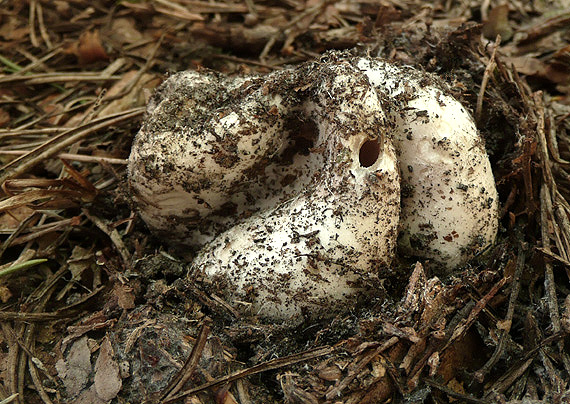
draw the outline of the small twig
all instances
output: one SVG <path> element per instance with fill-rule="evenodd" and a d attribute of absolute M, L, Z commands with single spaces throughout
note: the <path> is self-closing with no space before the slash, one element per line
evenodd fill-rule
<path fill-rule="evenodd" d="M 186 282 L 185 286 L 187 291 L 195 298 L 214 312 L 222 316 L 232 318 L 240 318 L 240 313 L 234 308 L 229 304 L 214 294 L 209 295 L 205 293 L 197 287 L 194 283 Z"/>
<path fill-rule="evenodd" d="M 466 319 L 460 321 L 456 328 L 454 330 L 451 336 L 445 345 L 440 351 L 440 353 L 446 350 L 450 345 L 467 331 L 476 319 L 480 313 L 485 307 L 488 303 L 498 292 L 507 282 L 510 278 L 504 277 L 492 287 L 490 291 L 478 301 L 471 311 Z"/>
<path fill-rule="evenodd" d="M 184 397 L 194 395 L 202 391 L 238 380 L 248 376 L 285 367 L 296 363 L 305 361 L 329 354 L 333 352 L 333 348 L 329 346 L 324 346 L 305 351 L 300 353 L 291 355 L 284 357 L 275 359 L 259 364 L 247 369 L 235 372 L 229 375 L 221 377 L 210 382 L 205 383 L 197 387 L 185 391 L 177 395 L 164 400 L 163 404 L 173 403 Z"/>
<path fill-rule="evenodd" d="M 102 231 L 108 236 L 119 253 L 121 255 L 125 268 L 131 268 L 131 256 L 120 235 L 117 230 L 111 227 L 102 220 L 95 215 L 91 215 L 87 209 L 82 209 L 83 214 L 92 222 Z"/>
<path fill-rule="evenodd" d="M 520 290 L 520 278 L 522 274 L 525 262 L 526 255 L 521 246 L 519 246 L 516 269 L 513 278 L 507 313 L 500 329 L 499 341 L 492 355 L 482 368 L 476 372 L 475 371 L 474 378 L 480 383 L 482 383 L 485 377 L 491 370 L 501 357 L 506 338 L 510 330 L 514 313 L 515 306 Z"/>
<path fill-rule="evenodd" d="M 481 122 L 481 118 L 483 103 L 484 96 L 488 82 L 490 78 L 491 73 L 494 69 L 496 65 L 495 60 L 496 52 L 499 47 L 501 40 L 500 35 L 497 35 L 491 56 L 489 61 L 484 72 L 480 90 L 478 96 L 476 106 L 476 111 L 475 115 L 476 117 L 476 121 L 479 125 Z"/>
<path fill-rule="evenodd" d="M 195 371 L 207 341 L 208 336 L 210 332 L 210 321 L 206 320 L 203 324 L 189 356 L 183 366 L 175 377 L 163 391 L 160 397 L 161 402 L 165 399 L 173 396 L 179 392 L 184 386 L 187 381 L 188 381 Z"/>
<path fill-rule="evenodd" d="M 536 250 L 549 257 L 570 268 L 570 262 L 559 255 L 552 252 L 542 247 L 535 247 Z"/>
<path fill-rule="evenodd" d="M 545 296 L 549 310 L 550 317 L 552 325 L 552 329 L 554 333 L 559 332 L 561 329 L 560 315 L 557 301 L 554 274 L 551 262 L 545 261 L 545 277 L 544 281 L 545 291 Z M 541 191 L 541 232 L 543 249 L 548 252 L 550 252 L 550 238 L 548 233 L 550 228 L 548 216 L 546 207 L 548 202 L 547 199 L 550 199 L 550 194 L 546 184 L 542 184 Z"/>
<path fill-rule="evenodd" d="M 502 393 L 520 377 L 528 368 L 533 361 L 535 359 L 533 358 L 528 359 L 520 365 L 515 365 L 500 378 L 489 388 L 487 389 L 487 393 L 484 398 L 492 399 L 490 398 L 497 393 Z"/>
<path fill-rule="evenodd" d="M 442 384 L 439 383 L 431 379 L 425 378 L 424 377 L 423 381 L 430 386 L 435 388 L 441 391 L 450 397 L 457 399 L 464 402 L 476 404 L 490 404 L 490 401 L 476 398 L 466 394 L 462 394 L 455 391 Z"/>
<path fill-rule="evenodd" d="M 556 128 L 553 121 L 551 114 L 547 113 L 545 117 L 547 121 L 548 125 L 547 138 L 546 138 L 548 146 L 549 151 L 553 158 L 557 163 L 566 166 L 570 166 L 570 161 L 563 160 L 560 155 L 557 138 L 556 137 Z"/>
<path fill-rule="evenodd" d="M 18 312 L 0 311 L 0 321 L 6 321 L 29 322 L 47 322 L 64 318 L 69 318 L 73 313 L 55 312 L 34 312 L 30 313 L 24 312 Z"/>
<path fill-rule="evenodd" d="M 396 344 L 400 339 L 397 337 L 392 337 L 372 351 L 367 354 L 350 369 L 348 375 L 336 386 L 333 389 L 326 393 L 326 399 L 331 401 L 339 396 L 344 389 L 353 381 L 368 364 L 382 352 Z"/>
<path fill-rule="evenodd" d="M 61 133 L 69 130 L 69 128 L 42 128 L 40 129 L 0 129 L 0 139 L 11 138 L 20 138 L 24 136 L 35 135 L 45 135 Z"/>
<path fill-rule="evenodd" d="M 157 5 L 153 5 L 154 10 L 167 16 L 173 17 L 179 19 L 192 22 L 199 21 L 203 21 L 205 18 L 199 14 L 194 13 L 190 12 L 184 7 L 166 0 L 156 0 L 156 3 L 164 5 L 162 7 Z"/>
<path fill-rule="evenodd" d="M 542 169 L 543 179 L 549 189 L 551 200 L 555 200 L 556 190 L 556 184 L 552 172 L 548 150 L 547 142 L 545 132 L 545 126 L 544 107 L 542 98 L 543 96 L 541 90 L 532 94 L 532 98 L 536 108 L 537 124 L 536 123 L 537 131 L 540 157 Z"/>

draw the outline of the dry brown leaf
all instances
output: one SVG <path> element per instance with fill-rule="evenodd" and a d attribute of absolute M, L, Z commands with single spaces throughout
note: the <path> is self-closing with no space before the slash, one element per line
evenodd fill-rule
<path fill-rule="evenodd" d="M 454 391 L 454 392 L 462 394 L 465 394 L 465 390 L 462 383 L 458 381 L 458 380 L 454 378 L 448 382 L 447 387 Z M 449 397 L 449 401 L 452 402 L 456 402 L 457 400 L 451 397 Z"/>
<path fill-rule="evenodd" d="M 238 404 L 238 402 L 233 395 L 233 394 L 225 389 L 223 389 L 217 394 L 216 395 L 216 404 Z"/>
<path fill-rule="evenodd" d="M 67 51 L 76 55 L 80 64 L 84 65 L 96 62 L 109 60 L 109 57 L 102 44 L 98 29 L 93 31 L 87 31 L 82 33 L 78 41 L 71 46 L 71 49 Z"/>
<path fill-rule="evenodd" d="M 16 228 L 21 222 L 25 220 L 34 213 L 34 210 L 26 206 L 21 206 L 10 210 L 9 212 L 0 215 L 0 229 L 5 229 Z"/>
<path fill-rule="evenodd" d="M 132 18 L 118 18 L 113 20 L 109 34 L 109 38 L 117 44 L 122 46 L 126 44 L 132 44 L 143 40 L 144 36 L 136 27 L 135 20 Z"/>
<path fill-rule="evenodd" d="M 91 354 L 87 341 L 87 337 L 82 337 L 72 344 L 65 359 L 61 359 L 56 363 L 56 367 L 59 377 L 62 381 L 66 389 L 67 394 L 72 397 L 79 395 L 89 381 L 89 377 L 92 367 L 90 358 Z"/>
<path fill-rule="evenodd" d="M 342 376 L 342 372 L 339 367 L 335 364 L 334 365 L 328 366 L 318 371 L 318 376 L 322 379 L 328 381 L 335 381 L 340 380 Z"/>
<path fill-rule="evenodd" d="M 401 20 L 401 14 L 400 10 L 396 9 L 392 3 L 383 2 L 379 7 L 374 24 L 376 27 L 380 27 L 385 26 L 393 22 Z"/>
<path fill-rule="evenodd" d="M 100 351 L 95 366 L 94 386 L 98 397 L 104 401 L 109 401 L 116 397 L 116 396 L 122 387 L 122 380 L 120 376 L 119 364 L 114 360 L 114 352 L 109 340 L 106 336 L 101 345 Z"/>
<path fill-rule="evenodd" d="M 135 298 L 133 290 L 130 286 L 117 283 L 113 289 L 113 293 L 117 298 L 117 303 L 123 310 L 127 310 L 131 309 L 135 307 Z"/>
<path fill-rule="evenodd" d="M 129 92 L 117 99 L 112 101 L 100 111 L 99 115 L 100 117 L 107 116 L 111 114 L 128 110 L 137 107 L 144 106 L 146 102 L 145 93 L 148 89 L 152 90 L 159 85 L 161 80 L 157 77 L 150 74 L 144 73 L 138 80 L 137 84 L 132 87 Z M 131 84 L 131 81 L 136 78 L 138 71 L 133 70 L 124 74 L 122 78 L 113 85 L 109 90 L 106 95 L 107 98 L 115 97 L 128 89 Z"/>
<path fill-rule="evenodd" d="M 2 24 L 0 27 L 0 37 L 8 41 L 21 41 L 29 35 L 29 26 L 21 24 L 21 22 L 14 16 L 7 19 L 6 23 Z"/>
<path fill-rule="evenodd" d="M 13 295 L 9 288 L 3 285 L 0 285 L 0 301 L 3 303 L 7 303 Z"/>
<path fill-rule="evenodd" d="M 63 113 L 65 110 L 64 106 L 57 102 L 57 100 L 61 96 L 58 94 L 54 94 L 46 97 L 38 104 L 40 106 L 45 114 L 49 116 L 45 121 L 52 126 L 56 126 L 60 125 L 65 117 Z"/>
<path fill-rule="evenodd" d="M 11 116 L 10 118 L 10 114 L 5 110 L 6 109 L 0 108 L 0 128 L 6 127 L 10 122 Z"/>

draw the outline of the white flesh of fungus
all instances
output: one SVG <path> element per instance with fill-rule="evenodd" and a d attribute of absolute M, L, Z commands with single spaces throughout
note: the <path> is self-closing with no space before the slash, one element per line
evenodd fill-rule
<path fill-rule="evenodd" d="M 464 263 L 476 253 L 493 242 L 497 228 L 498 201 L 488 157 L 471 118 L 457 101 L 443 93 L 433 78 L 412 69 L 397 68 L 377 59 L 341 59 L 329 54 L 329 59 L 262 76 L 231 78 L 213 73 L 182 72 L 173 76 L 161 86 L 149 104 L 147 120 L 135 140 L 129 162 L 129 182 L 141 216 L 156 234 L 200 250 L 191 266 L 190 276 L 207 275 L 217 293 L 221 293 L 232 305 L 269 320 L 297 324 L 305 318 L 325 317 L 349 309 L 378 289 L 378 275 L 392 263 L 397 237 L 403 252 L 431 259 L 448 269 Z"/>
<path fill-rule="evenodd" d="M 443 92 L 431 77 L 409 68 L 398 68 L 380 60 L 360 59 L 357 66 L 370 78 L 370 83 L 380 92 L 384 93 L 393 105 L 390 118 L 397 124 L 393 133 L 401 173 L 402 205 L 399 246 L 401 251 L 408 254 L 431 259 L 448 270 L 463 264 L 474 255 L 494 242 L 498 226 L 498 196 L 489 160 L 483 142 L 478 133 L 473 119 L 458 101 Z"/>

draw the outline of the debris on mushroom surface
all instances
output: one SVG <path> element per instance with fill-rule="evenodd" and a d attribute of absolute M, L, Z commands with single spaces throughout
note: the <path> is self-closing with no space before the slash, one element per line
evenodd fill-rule
<path fill-rule="evenodd" d="M 470 116 L 457 101 L 443 92 L 436 79 L 412 69 L 398 68 L 378 59 L 343 57 L 331 53 L 316 62 L 262 76 L 228 77 L 211 72 L 181 72 L 166 80 L 149 103 L 147 120 L 136 137 L 129 161 L 129 183 L 142 218 L 157 234 L 200 251 L 191 265 L 190 276 L 206 275 L 233 305 L 266 319 L 296 324 L 306 318 L 329 316 L 352 307 L 379 288 L 377 277 L 392 262 L 399 234 L 401 251 L 433 260 L 447 269 L 464 262 L 493 242 L 497 231 L 498 203 L 493 177 L 486 152 Z"/>
<path fill-rule="evenodd" d="M 443 86 L 434 78 L 410 68 L 400 68 L 377 59 L 360 59 L 357 64 L 365 73 L 378 92 L 384 93 L 391 104 L 387 109 L 396 125 L 393 136 L 401 172 L 402 202 L 399 245 L 401 251 L 410 255 L 431 259 L 445 269 L 450 270 L 457 267 L 494 242 L 498 227 L 499 201 L 494 179 L 484 143 L 480 137 L 472 117 L 458 101 L 444 93 Z"/>

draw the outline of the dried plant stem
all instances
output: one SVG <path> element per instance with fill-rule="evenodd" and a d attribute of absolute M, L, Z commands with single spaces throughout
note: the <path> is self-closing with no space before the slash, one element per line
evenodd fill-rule
<path fill-rule="evenodd" d="M 507 313 L 500 329 L 500 334 L 499 341 L 492 355 L 482 368 L 475 373 L 474 377 L 478 382 L 482 383 L 485 377 L 492 369 L 499 360 L 502 354 L 506 339 L 511 327 L 514 314 L 515 306 L 520 290 L 520 280 L 525 264 L 526 255 L 522 247 L 519 246 L 516 268 L 512 284 Z"/>
<path fill-rule="evenodd" d="M 109 157 L 84 155 L 71 153 L 60 153 L 54 156 L 55 157 L 68 160 L 92 163 L 101 163 L 119 165 L 126 165 L 129 161 L 126 159 L 122 159 Z M 28 153 L 27 151 L 9 150 L 0 150 L 0 154 L 9 155 L 15 155 L 19 156 L 24 155 Z"/>
<path fill-rule="evenodd" d="M 96 216 L 89 213 L 88 209 L 83 209 L 83 214 L 92 222 L 102 231 L 107 234 L 122 258 L 125 268 L 131 268 L 131 255 L 129 251 L 125 245 L 120 235 L 116 229 L 112 228 L 102 220 Z"/>
<path fill-rule="evenodd" d="M 115 80 L 119 80 L 121 76 L 106 76 L 99 73 L 85 73 L 77 72 L 71 73 L 51 72 L 49 73 L 43 73 L 24 75 L 12 75 L 8 76 L 0 75 L 0 84 L 5 86 L 10 85 L 34 85 L 56 83 L 83 82 L 99 82 Z"/>
<path fill-rule="evenodd" d="M 481 311 L 485 308 L 487 304 L 499 291 L 507 282 L 510 279 L 504 277 L 492 287 L 490 291 L 477 302 L 469 314 L 467 318 L 461 320 L 455 328 L 451 336 L 444 346 L 440 351 L 441 352 L 445 351 L 451 344 L 465 333 L 477 318 Z"/>
<path fill-rule="evenodd" d="M 184 386 L 187 381 L 188 381 L 195 371 L 204 348 L 211 328 L 210 321 L 203 322 L 203 324 L 190 354 L 183 367 L 165 389 L 161 396 L 161 401 L 178 393 Z"/>
<path fill-rule="evenodd" d="M 560 315 L 557 301 L 554 274 L 551 262 L 545 261 L 545 278 L 544 282 L 545 290 L 545 294 L 552 324 L 552 329 L 554 333 L 559 332 L 561 329 Z M 546 184 L 542 184 L 541 191 L 541 231 L 543 248 L 547 253 L 551 252 L 550 241 L 550 236 L 548 232 L 550 228 L 548 214 L 547 212 L 548 206 L 552 206 L 552 202 L 550 199 L 550 195 Z"/>
<path fill-rule="evenodd" d="M 484 72 L 480 90 L 478 95 L 475 114 L 475 118 L 478 125 L 481 121 L 483 102 L 485 92 L 490 76 L 496 65 L 495 61 L 497 48 L 500 46 L 501 39 L 500 35 L 498 35 L 493 46 L 493 48 L 491 56 Z"/>
<path fill-rule="evenodd" d="M 2 184 L 7 180 L 23 173 L 44 159 L 48 158 L 56 154 L 66 147 L 88 136 L 98 130 L 116 125 L 140 116 L 144 113 L 145 108 L 136 108 L 130 110 L 100 118 L 76 128 L 73 128 L 51 139 L 23 156 L 11 162 L 0 168 L 0 171 L 4 171 L 0 176 L 0 184 Z"/>
<path fill-rule="evenodd" d="M 389 348 L 393 346 L 399 341 L 399 337 L 393 337 L 388 340 L 367 354 L 358 362 L 354 363 L 347 376 L 336 386 L 326 394 L 326 400 L 332 400 L 340 395 L 343 390 L 353 381 L 368 364 L 382 352 Z"/>
<path fill-rule="evenodd" d="M 305 351 L 300 353 L 268 361 L 244 370 L 238 371 L 228 375 L 203 384 L 195 388 L 184 391 L 181 393 L 163 400 L 163 404 L 173 403 L 184 397 L 194 395 L 205 390 L 232 382 L 248 376 L 271 370 L 277 369 L 300 362 L 305 361 L 329 354 L 333 351 L 333 347 L 324 346 Z"/>

